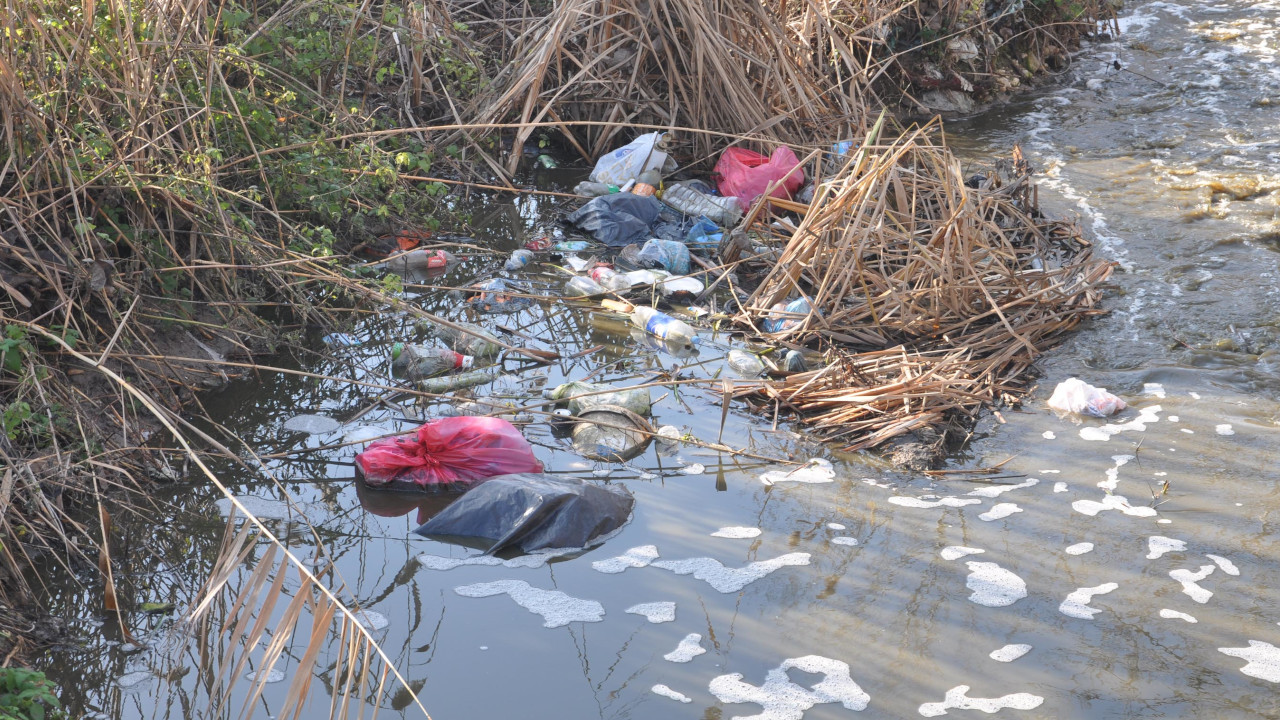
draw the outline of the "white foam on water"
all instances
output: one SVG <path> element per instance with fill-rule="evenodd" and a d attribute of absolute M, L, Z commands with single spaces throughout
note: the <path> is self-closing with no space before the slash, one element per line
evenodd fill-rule
<path fill-rule="evenodd" d="M 1182 428 L 1180 431 L 1186 434 L 1195 434 L 1195 431 L 1187 428 Z"/>
<path fill-rule="evenodd" d="M 1069 488 L 1066 482 L 1059 481 L 1055 483 L 1053 490 L 1054 493 L 1064 493 L 1069 491 Z"/>
<path fill-rule="evenodd" d="M 882 483 L 873 478 L 863 478 L 861 482 L 872 486 L 884 489 L 894 489 L 893 485 L 889 483 Z"/>
<path fill-rule="evenodd" d="M 1157 520 L 1157 523 L 1162 524 L 1171 524 L 1173 520 L 1165 518 L 1160 518 L 1162 519 Z"/>
<path fill-rule="evenodd" d="M 422 554 L 416 557 L 417 562 L 428 569 L 446 571 L 462 566 L 474 565 L 479 566 L 496 566 L 502 564 L 502 559 L 493 556 L 485 555 L 472 556 L 463 558 L 452 558 L 427 554 Z"/>
<path fill-rule="evenodd" d="M 1196 618 L 1186 613 L 1165 608 L 1159 611 L 1159 617 L 1167 619 L 1181 619 L 1189 623 L 1195 623 L 1199 622 Z"/>
<path fill-rule="evenodd" d="M 889 497 L 889 503 L 906 507 L 918 508 L 959 507 L 981 503 L 980 499 L 945 497 L 934 500 L 926 500 L 919 498 L 899 496 Z"/>
<path fill-rule="evenodd" d="M 704 465 L 697 463 L 692 464 L 682 467 L 679 471 L 680 473 L 686 475 L 699 475 L 704 474 L 705 470 Z"/>
<path fill-rule="evenodd" d="M 1189 392 L 1190 397 L 1194 398 L 1192 399 L 1200 400 L 1201 398 L 1200 394 L 1196 392 L 1192 391 L 1193 392 Z"/>
<path fill-rule="evenodd" d="M 1205 554 L 1210 559 L 1224 572 L 1229 575 L 1238 576 L 1240 572 L 1237 566 L 1230 560 L 1224 557 L 1212 554 Z"/>
<path fill-rule="evenodd" d="M 831 539 L 831 543 L 834 545 L 849 546 L 854 546 L 858 544 L 858 540 L 856 538 L 844 536 L 839 536 Z"/>
<path fill-rule="evenodd" d="M 1243 674 L 1275 683 L 1280 683 L 1280 649 L 1264 641 L 1249 640 L 1249 648 L 1218 648 L 1219 652 L 1231 656 L 1247 660 L 1247 664 L 1239 669 Z"/>
<path fill-rule="evenodd" d="M 275 683 L 284 680 L 285 676 L 284 672 L 278 669 L 273 668 L 266 672 L 265 678 L 261 680 L 262 683 L 267 684 Z M 246 679 L 253 681 L 258 679 L 261 671 L 252 671 L 245 675 Z"/>
<path fill-rule="evenodd" d="M 830 529 L 839 531 L 840 530 L 845 530 L 846 528 L 845 524 L 831 522 L 833 523 L 827 523 L 826 527 Z"/>
<path fill-rule="evenodd" d="M 148 680 L 155 676 L 151 671 L 143 670 L 126 673 L 117 679 L 117 683 L 120 688 L 126 690 L 138 689 L 142 685 Z"/>
<path fill-rule="evenodd" d="M 1057 469 L 1041 469 L 1038 473 L 1045 474 L 1060 474 L 1061 471 Z"/>
<path fill-rule="evenodd" d="M 712 537 L 735 539 L 746 539 L 758 537 L 762 533 L 761 529 L 757 528 L 738 526 L 732 527 L 723 527 L 715 532 L 711 533 Z"/>
<path fill-rule="evenodd" d="M 1079 500 L 1072 503 L 1073 510 L 1089 516 L 1096 516 L 1099 512 L 1107 510 L 1118 510 L 1127 515 L 1139 517 L 1151 517 L 1158 514 L 1154 508 L 1148 507 L 1135 507 L 1129 504 L 1126 497 L 1110 494 L 1105 496 L 1101 502 L 1089 500 Z"/>
<path fill-rule="evenodd" d="M 1148 540 L 1149 553 L 1146 555 L 1147 559 L 1157 559 L 1167 552 L 1182 552 L 1186 550 L 1187 545 L 1185 541 L 1170 538 L 1161 536 L 1150 536 Z"/>
<path fill-rule="evenodd" d="M 1024 512 L 1015 503 L 1000 503 L 995 505 L 987 512 L 979 515 L 979 519 L 988 522 L 1002 519 L 1016 513 Z"/>
<path fill-rule="evenodd" d="M 592 562 L 592 568 L 599 572 L 610 574 L 620 573 L 629 568 L 639 568 L 647 566 L 660 556 L 658 550 L 655 545 L 645 545 L 632 548 L 622 555 L 617 557 Z"/>
<path fill-rule="evenodd" d="M 1112 436 L 1125 431 L 1145 431 L 1148 424 L 1159 421 L 1158 413 L 1162 411 L 1162 407 L 1158 405 L 1140 409 L 1138 417 L 1126 423 L 1110 423 L 1100 426 L 1090 426 L 1082 428 L 1079 432 L 1080 437 L 1085 440 L 1094 441 L 1109 441 Z"/>
<path fill-rule="evenodd" d="M 667 601 L 638 604 L 628 608 L 623 612 L 644 616 L 648 622 L 656 624 L 675 621 L 676 617 L 676 603 Z"/>
<path fill-rule="evenodd" d="M 674 690 L 663 684 L 657 684 L 651 687 L 651 691 L 655 694 L 675 700 L 684 703 L 691 703 L 692 699 L 685 695 Z"/>
<path fill-rule="evenodd" d="M 1047 440 L 1052 440 L 1056 439 L 1056 434 L 1052 431 L 1045 431 L 1042 435 L 1043 438 Z"/>
<path fill-rule="evenodd" d="M 384 629 L 390 625 L 389 619 L 384 615 L 375 611 L 369 610 L 357 610 L 352 613 L 359 624 L 367 630 L 376 631 Z"/>
<path fill-rule="evenodd" d="M 1031 710 L 1040 706 L 1045 701 L 1043 697 L 1025 693 L 1017 693 L 995 698 L 970 698 L 966 696 L 971 686 L 961 685 L 946 692 L 943 702 L 926 703 L 919 706 L 918 713 L 925 717 L 934 717 L 947 714 L 948 709 L 978 710 L 988 714 L 996 713 L 1003 709 Z"/>
<path fill-rule="evenodd" d="M 1215 431 L 1218 435 L 1227 436 L 1234 435 L 1235 433 L 1231 424 L 1219 424 L 1215 426 Z"/>
<path fill-rule="evenodd" d="M 781 482 L 791 482 L 817 484 L 834 482 L 835 472 L 830 462 L 819 457 L 808 461 L 805 465 L 798 467 L 789 467 L 760 474 L 761 481 L 766 485 L 771 485 Z"/>
<path fill-rule="evenodd" d="M 283 423 L 283 429 L 291 431 L 312 434 L 326 434 L 336 430 L 342 425 L 338 421 L 326 416 L 311 414 L 303 414 L 292 417 Z"/>
<path fill-rule="evenodd" d="M 1158 383 L 1144 383 L 1142 394 L 1147 395 L 1155 396 L 1156 398 L 1163 399 L 1166 397 L 1166 392 L 1162 384 Z"/>
<path fill-rule="evenodd" d="M 1098 483 L 1097 486 L 1105 489 L 1109 491 L 1114 491 L 1118 485 L 1118 477 L 1119 469 L 1137 456 L 1131 455 L 1117 455 L 1111 457 L 1114 462 L 1114 466 L 1106 471 L 1107 480 Z"/>
<path fill-rule="evenodd" d="M 1171 415 L 1166 418 L 1169 423 L 1176 423 L 1180 422 L 1180 416 L 1175 415 Z"/>
<path fill-rule="evenodd" d="M 575 598 L 557 590 L 546 590 L 534 587 L 522 580 L 501 580 L 457 587 L 453 590 L 460 596 L 479 598 L 505 594 L 522 607 L 531 612 L 542 616 L 544 620 L 543 626 L 549 628 L 561 627 L 574 622 L 601 622 L 605 613 L 603 606 L 598 601 Z"/>
<path fill-rule="evenodd" d="M 1100 613 L 1100 609 L 1089 607 L 1088 604 L 1094 596 L 1109 593 L 1115 590 L 1120 586 L 1116 583 L 1112 582 L 1089 588 L 1080 588 L 1069 594 L 1059 607 L 1059 611 L 1067 616 L 1082 619 L 1092 619 L 1095 614 Z"/>
<path fill-rule="evenodd" d="M 696 633 L 691 633 L 681 640 L 676 649 L 664 655 L 663 658 L 668 661 L 676 663 L 686 663 L 691 661 L 696 657 L 707 652 L 701 645 L 701 635 Z"/>
<path fill-rule="evenodd" d="M 969 561 L 966 564 L 970 571 L 965 585 L 971 592 L 969 600 L 977 604 L 989 607 L 1002 607 L 1011 605 L 1028 596 L 1026 584 L 1020 577 L 992 562 Z"/>
<path fill-rule="evenodd" d="M 986 551 L 982 549 L 960 546 L 946 546 L 940 552 L 940 556 L 945 560 L 954 560 L 966 556 L 974 554 L 980 554 Z"/>
<path fill-rule="evenodd" d="M 367 442 L 385 435 L 390 432 L 386 429 L 369 425 L 359 425 L 347 430 L 343 435 L 341 440 L 345 443 L 350 443 Z"/>
<path fill-rule="evenodd" d="M 706 581 L 714 589 L 722 593 L 737 592 L 749 584 L 764 577 L 785 566 L 799 566 L 808 565 L 811 557 L 809 553 L 790 553 L 773 559 L 753 562 L 741 568 L 728 568 L 715 559 L 703 557 L 680 560 L 660 561 L 652 562 L 653 566 L 669 570 L 679 575 L 693 575 L 695 579 Z"/>
<path fill-rule="evenodd" d="M 999 662 L 1007 663 L 1019 659 L 1033 649 L 1033 646 L 1029 644 L 1008 644 L 990 653 L 989 657 Z"/>
<path fill-rule="evenodd" d="M 1176 581 L 1182 584 L 1184 593 L 1200 604 L 1207 603 L 1214 593 L 1206 588 L 1201 587 L 1198 583 L 1208 577 L 1216 568 L 1212 565 L 1200 566 L 1198 573 L 1187 569 L 1178 569 L 1169 572 L 1170 577 Z"/>
<path fill-rule="evenodd" d="M 710 682 L 709 691 L 723 703 L 753 703 L 762 706 L 763 713 L 750 716 L 735 716 L 733 720 L 801 720 L 805 711 L 820 703 L 840 703 L 848 710 L 863 711 L 870 702 L 870 696 L 852 680 L 848 663 L 815 655 L 786 659 L 779 667 L 769 671 L 764 684 L 758 687 L 743 682 L 741 673 L 718 676 Z M 807 673 L 822 674 L 824 679 L 806 688 L 793 682 L 786 673 L 793 668 Z"/>
<path fill-rule="evenodd" d="M 1065 552 L 1070 555 L 1079 555 L 1091 552 L 1094 548 L 1094 544 L 1089 542 L 1083 542 L 1074 544 L 1065 548 Z"/>
<path fill-rule="evenodd" d="M 988 498 L 995 498 L 1007 492 L 1034 486 L 1039 483 L 1039 479 L 1035 478 L 1029 478 L 1025 481 L 1017 484 L 999 485 L 994 485 L 976 489 L 965 494 L 968 496 Z"/>

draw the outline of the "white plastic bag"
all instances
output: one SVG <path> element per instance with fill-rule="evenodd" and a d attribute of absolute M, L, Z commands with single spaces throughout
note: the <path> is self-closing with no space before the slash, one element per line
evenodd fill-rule
<path fill-rule="evenodd" d="M 1048 402 L 1050 408 L 1062 413 L 1072 413 L 1083 414 L 1099 417 L 1108 417 L 1126 408 L 1126 402 L 1108 392 L 1103 388 L 1097 388 L 1076 378 L 1071 378 L 1059 383 Z"/>
<path fill-rule="evenodd" d="M 647 170 L 655 170 L 663 174 L 669 174 L 677 168 L 676 164 L 659 146 L 664 134 L 655 132 L 642 135 L 623 147 L 614 150 L 599 159 L 590 177 L 591 181 L 620 187 L 633 180 L 637 180 L 640 174 Z"/>

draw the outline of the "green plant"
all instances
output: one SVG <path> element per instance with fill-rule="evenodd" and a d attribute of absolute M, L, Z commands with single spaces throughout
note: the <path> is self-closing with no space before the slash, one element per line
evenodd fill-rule
<path fill-rule="evenodd" d="M 21 668 L 0 668 L 0 720 L 46 720 L 46 718 L 61 718 L 65 716 L 51 686 L 43 673 Z"/>

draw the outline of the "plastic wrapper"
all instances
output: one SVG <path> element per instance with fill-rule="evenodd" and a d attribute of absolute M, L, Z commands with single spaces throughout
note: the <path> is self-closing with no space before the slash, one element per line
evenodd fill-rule
<path fill-rule="evenodd" d="M 414 532 L 427 537 L 459 538 L 468 544 L 483 547 L 490 555 L 507 549 L 528 552 L 550 549 L 585 548 L 601 537 L 623 526 L 631 515 L 634 499 L 627 489 L 617 486 L 600 486 L 575 478 L 535 474 L 510 474 L 483 481 Z"/>
<path fill-rule="evenodd" d="M 690 269 L 690 253 L 688 247 L 680 242 L 653 238 L 646 241 L 636 257 L 640 265 L 647 267 L 660 267 L 675 275 L 686 275 Z"/>
<path fill-rule="evenodd" d="M 661 203 L 653 197 L 644 197 L 628 193 L 619 193 L 594 198 L 565 218 L 567 222 L 592 235 L 596 240 L 612 247 L 619 247 L 636 242 L 650 234 L 650 227 L 657 221 L 661 208 Z"/>
<path fill-rule="evenodd" d="M 517 428 L 501 418 L 475 417 L 451 417 L 426 423 L 413 434 L 374 442 L 354 459 L 362 480 L 372 486 L 415 486 L 431 489 L 463 487 L 478 480 L 504 474 L 542 471 L 542 465 L 535 458 L 531 447 Z"/>
<path fill-rule="evenodd" d="M 1103 388 L 1095 387 L 1076 378 L 1071 378 L 1058 384 L 1048 402 L 1050 408 L 1061 413 L 1071 413 L 1102 417 L 1108 417 L 1126 408 L 1126 403 Z"/>
<path fill-rule="evenodd" d="M 766 191 L 771 183 L 779 180 L 799 164 L 799 160 L 790 148 L 782 146 L 774 150 L 771 156 L 767 157 L 743 148 L 732 147 L 725 150 L 715 168 L 719 192 L 726 196 L 736 196 L 743 210 L 748 209 L 753 202 Z M 804 171 L 797 168 L 786 180 L 775 189 L 771 196 L 782 199 L 791 199 L 804 183 Z"/>
<path fill-rule="evenodd" d="M 663 174 L 668 174 L 676 169 L 676 165 L 662 148 L 663 133 L 654 132 L 641 135 L 626 145 L 616 149 L 599 158 L 590 176 L 590 181 L 607 185 L 624 186 L 628 181 L 638 180 L 641 174 L 647 170 L 655 170 Z"/>

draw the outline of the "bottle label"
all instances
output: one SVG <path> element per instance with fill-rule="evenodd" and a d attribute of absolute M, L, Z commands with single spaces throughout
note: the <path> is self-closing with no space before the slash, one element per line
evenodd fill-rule
<path fill-rule="evenodd" d="M 433 269 L 446 267 L 447 263 L 447 258 L 443 251 L 436 251 L 436 253 L 428 259 L 427 266 Z"/>
<path fill-rule="evenodd" d="M 473 366 L 474 359 L 473 357 L 460 354 L 456 354 L 455 369 L 465 369 Z"/>
<path fill-rule="evenodd" d="M 662 314 L 656 314 L 648 320 L 645 327 L 645 331 L 657 337 L 665 339 L 667 335 L 668 324 L 670 319 Z"/>

